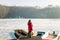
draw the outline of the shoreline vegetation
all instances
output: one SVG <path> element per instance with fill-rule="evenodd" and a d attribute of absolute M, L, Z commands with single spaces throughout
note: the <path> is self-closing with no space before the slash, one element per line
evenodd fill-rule
<path fill-rule="evenodd" d="M 10 19 L 13 18 L 38 18 L 42 19 L 40 18 L 46 19 L 46 18 L 50 19 L 53 18 L 51 19 L 60 18 L 60 10 L 59 12 L 60 8 L 60 7 L 55 7 L 49 6 L 44 8 L 40 8 L 39 6 L 39 8 L 35 7 L 28 7 L 16 6 L 10 6 L 0 5 L 0 10 L 1 8 L 0 13 L 0 17 L 1 19 L 10 18 Z"/>

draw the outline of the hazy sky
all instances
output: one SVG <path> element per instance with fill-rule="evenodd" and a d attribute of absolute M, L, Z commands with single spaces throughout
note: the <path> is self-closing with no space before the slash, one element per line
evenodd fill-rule
<path fill-rule="evenodd" d="M 13 5 L 13 6 L 17 5 L 15 6 L 39 6 L 44 7 L 48 5 L 60 5 L 60 0 L 0 0 L 0 4 L 11 6 Z"/>

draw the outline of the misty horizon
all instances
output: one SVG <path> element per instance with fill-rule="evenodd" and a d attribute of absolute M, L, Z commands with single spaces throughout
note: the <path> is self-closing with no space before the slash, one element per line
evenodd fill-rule
<path fill-rule="evenodd" d="M 55 5 L 59 6 L 60 4 L 60 0 L 7 0 L 3 1 L 5 0 L 0 0 L 0 4 L 10 6 L 39 6 L 43 8 L 49 5 L 50 5 L 57 6 Z"/>

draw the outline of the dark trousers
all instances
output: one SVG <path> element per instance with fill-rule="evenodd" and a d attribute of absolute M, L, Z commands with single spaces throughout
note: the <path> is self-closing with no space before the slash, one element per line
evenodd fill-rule
<path fill-rule="evenodd" d="M 28 37 L 31 38 L 31 32 L 28 32 Z"/>

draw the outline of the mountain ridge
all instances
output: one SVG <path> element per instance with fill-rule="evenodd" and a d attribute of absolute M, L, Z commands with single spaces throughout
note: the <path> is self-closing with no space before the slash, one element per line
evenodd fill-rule
<path fill-rule="evenodd" d="M 1 18 L 60 18 L 60 7 L 47 7 L 40 9 L 41 8 L 37 9 L 36 7 L 27 7 L 15 6 L 6 6 L 4 7 L 8 8 L 9 11 L 7 13 L 4 17 L 0 17 Z M 1 14 L 1 13 L 0 12 L 0 14 Z"/>

